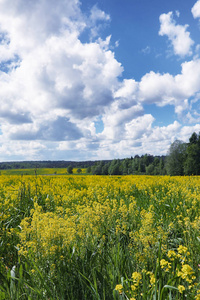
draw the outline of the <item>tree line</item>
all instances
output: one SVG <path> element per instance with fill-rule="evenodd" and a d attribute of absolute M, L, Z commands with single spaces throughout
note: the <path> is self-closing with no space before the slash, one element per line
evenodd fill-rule
<path fill-rule="evenodd" d="M 149 154 L 141 155 L 142 156 L 136 155 L 130 158 L 108 160 L 92 161 L 35 161 L 13 162 L 0 162 L 0 170 L 7 169 L 52 168 L 66 168 L 68 173 L 72 173 L 73 168 L 77 168 L 81 169 L 86 168 L 88 174 L 99 175 L 127 175 L 131 174 L 140 175 L 173 175 L 171 176 L 180 175 L 200 175 L 200 133 L 198 134 L 194 132 L 189 139 L 188 143 L 176 139 L 171 145 L 166 156 L 154 156 Z"/>
<path fill-rule="evenodd" d="M 136 155 L 133 159 L 133 157 L 124 159 L 123 160 L 115 159 L 109 162 L 101 161 L 97 162 L 92 166 L 88 168 L 88 172 L 98 175 L 125 175 L 129 174 L 148 175 L 169 175 L 173 176 L 192 175 L 200 175 L 200 132 L 198 135 L 195 131 L 189 139 L 188 143 L 178 140 L 176 140 L 171 144 L 166 156 L 155 156 L 147 154 L 140 156 Z"/>
<path fill-rule="evenodd" d="M 26 169 L 49 168 L 67 168 L 70 166 L 72 166 L 74 168 L 86 168 L 89 166 L 94 164 L 96 162 L 92 161 L 67 161 L 61 160 L 63 161 L 22 161 L 4 162 L 0 162 L 0 170 L 13 169 Z"/>
<path fill-rule="evenodd" d="M 168 173 L 166 173 L 165 162 L 165 156 L 155 156 L 147 154 L 141 156 L 137 155 L 134 157 L 122 159 L 115 159 L 111 161 L 97 161 L 94 165 L 87 168 L 87 173 L 91 173 L 94 175 L 123 175 L 136 174 L 140 175 L 144 174 L 151 175 L 164 175 Z"/>
<path fill-rule="evenodd" d="M 189 142 L 187 143 L 184 142 L 179 140 L 175 140 L 171 145 L 167 154 L 166 161 L 166 169 L 168 174 L 171 175 L 200 175 L 200 132 L 198 135 L 195 131 L 189 139 Z"/>

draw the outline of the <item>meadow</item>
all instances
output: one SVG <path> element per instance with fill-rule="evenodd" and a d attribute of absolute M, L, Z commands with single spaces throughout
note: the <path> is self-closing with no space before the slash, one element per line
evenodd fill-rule
<path fill-rule="evenodd" d="M 69 172 L 67 172 L 67 168 L 39 168 L 35 169 L 34 168 L 30 169 L 10 169 L 0 170 L 0 175 L 65 175 Z M 85 174 L 87 169 L 83 168 L 78 170 L 82 170 L 81 171 L 81 174 Z M 78 168 L 73 168 L 73 174 L 78 174 L 77 169 Z"/>
<path fill-rule="evenodd" d="M 31 175 L 22 176 L 12 175 L 0 175 L 0 300 L 35 299 L 66 299 L 75 300 L 106 299 L 130 300 L 139 299 L 155 300 L 178 299 L 200 299 L 200 177 L 196 176 L 187 177 L 151 176 L 106 176 L 62 175 L 51 176 Z"/>

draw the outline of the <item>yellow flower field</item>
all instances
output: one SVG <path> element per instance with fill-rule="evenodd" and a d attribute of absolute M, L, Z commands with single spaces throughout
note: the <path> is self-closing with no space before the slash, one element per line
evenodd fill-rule
<path fill-rule="evenodd" d="M 79 175 L 45 176 L 6 176 L 0 175 L 0 244 L 0 273 L 0 299 L 133 299 L 200 299 L 199 273 L 200 265 L 200 177 L 137 176 L 83 176 Z"/>

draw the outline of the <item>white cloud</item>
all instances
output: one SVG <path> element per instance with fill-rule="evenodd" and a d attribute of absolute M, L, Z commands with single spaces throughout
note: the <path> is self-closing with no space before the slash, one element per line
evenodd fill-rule
<path fill-rule="evenodd" d="M 126 138 L 135 140 L 140 139 L 145 135 L 146 136 L 148 136 L 149 132 L 151 132 L 152 128 L 152 124 L 155 119 L 154 119 L 152 115 L 148 114 L 142 116 L 140 116 L 134 119 L 130 122 L 125 124 L 126 134 Z"/>
<path fill-rule="evenodd" d="M 7 68 L 0 70 L 0 122 L 1 126 L 0 143 L 0 157 L 5 160 L 11 159 L 66 159 L 67 155 L 73 160 L 121 157 L 144 153 L 165 154 L 168 146 L 175 136 L 182 136 L 189 128 L 182 131 L 180 123 L 176 121 L 172 124 L 164 127 L 156 127 L 154 117 L 144 111 L 143 104 L 154 104 L 158 106 L 173 105 L 176 113 L 180 115 L 189 108 L 188 120 L 193 120 L 192 102 L 190 96 L 194 99 L 200 90 L 200 62 L 198 58 L 182 63 L 180 74 L 174 75 L 167 73 L 162 74 L 152 71 L 146 74 L 138 81 L 131 79 L 119 79 L 123 72 L 123 67 L 117 60 L 110 44 L 111 35 L 104 39 L 100 35 L 101 28 L 111 20 L 110 16 L 94 5 L 87 17 L 81 11 L 80 1 L 74 0 L 37 0 L 33 1 L 23 0 L 0 0 L 0 33 L 2 38 L 0 44 L 0 60 Z M 162 14 L 161 19 L 161 27 L 160 34 L 166 34 L 171 40 L 176 54 L 183 56 L 190 54 L 193 42 L 190 38 L 185 26 L 176 25 L 171 14 Z M 95 122 L 99 118 L 103 123 L 104 130 L 100 133 L 96 133 Z M 80 35 L 89 29 L 91 35 L 85 43 L 81 42 Z M 190 133 L 197 127 L 190 126 Z"/>
<path fill-rule="evenodd" d="M 194 18 L 199 18 L 200 16 L 200 0 L 198 0 L 194 5 L 191 10 L 192 13 Z"/>
<path fill-rule="evenodd" d="M 194 43 L 194 42 L 190 37 L 190 33 L 187 31 L 188 25 L 176 25 L 176 23 L 174 19 L 173 18 L 173 14 L 174 13 L 170 12 L 169 13 L 160 15 L 160 26 L 159 35 L 163 36 L 166 35 L 169 39 L 173 47 L 174 53 L 179 56 L 183 57 L 187 55 L 192 55 L 192 47 Z"/>
<path fill-rule="evenodd" d="M 92 7 L 91 11 L 90 18 L 95 25 L 96 21 L 108 21 L 110 20 L 110 16 L 103 11 L 98 8 L 96 4 L 95 6 Z"/>
<path fill-rule="evenodd" d="M 126 129 L 125 127 L 130 121 L 135 119 L 142 114 L 143 114 L 143 107 L 139 104 L 134 105 L 130 107 L 125 107 L 120 109 L 120 105 L 124 104 L 120 101 L 118 101 L 113 104 L 110 109 L 108 109 L 104 115 L 103 114 L 102 118 L 104 125 L 104 129 L 103 131 L 99 136 L 105 139 L 114 140 L 118 141 L 125 138 L 126 133 Z"/>
<path fill-rule="evenodd" d="M 48 152 L 49 151 L 50 152 L 53 150 L 49 147 L 44 145 L 44 144 L 37 141 L 14 141 L 14 143 L 11 141 L 0 138 L 0 151 L 1 161 L 25 160 L 42 160 Z"/>
<path fill-rule="evenodd" d="M 89 18 L 86 22 L 87 24 L 90 28 L 90 36 L 91 40 L 99 36 L 99 31 L 100 31 L 106 26 L 105 24 L 110 21 L 110 15 L 105 13 L 105 12 L 101 10 L 96 6 L 98 5 L 94 5 L 91 10 Z"/>
<path fill-rule="evenodd" d="M 186 100 L 180 102 L 180 104 L 177 104 L 175 108 L 175 111 L 180 117 L 184 111 L 189 108 L 188 99 L 184 99 Z"/>
<path fill-rule="evenodd" d="M 152 141 L 156 142 L 160 142 L 165 140 L 171 143 L 174 137 L 181 128 L 181 124 L 179 122 L 175 121 L 174 122 L 174 123 L 167 126 L 158 127 L 157 125 L 154 129 L 153 128 L 151 133 L 148 137 L 147 135 L 147 139 L 150 143 Z"/>
<path fill-rule="evenodd" d="M 78 33 L 85 25 L 82 18 L 79 6 L 79 1 L 69 0 L 70 1 L 63 0 L 59 0 L 59 2 L 51 0 L 49 1 L 43 1 L 37 0 L 33 1 L 15 0 L 10 0 L 8 4 L 7 0 L 2 0 L 0 4 L 0 25 L 1 31 L 9 41 L 9 48 L 13 55 L 17 53 L 18 55 L 22 56 L 32 50 L 35 46 L 37 47 L 39 43 L 44 43 L 47 39 L 54 35 L 59 35 L 66 27 L 70 30 Z"/>
<path fill-rule="evenodd" d="M 0 92 L 1 100 L 1 111 L 0 116 L 2 124 L 7 124 L 2 127 L 3 133 L 8 135 L 12 138 L 31 139 L 54 139 L 48 130 L 44 130 L 44 124 L 52 128 L 51 124 L 55 124 L 55 120 L 68 120 L 68 132 L 76 127 L 77 120 L 81 120 L 88 117 L 93 118 L 103 112 L 105 107 L 113 101 L 112 92 L 117 82 L 117 78 L 122 72 L 121 64 L 114 58 L 114 53 L 109 50 L 110 36 L 104 41 L 100 39 L 95 42 L 81 43 L 78 37 L 83 28 L 83 21 L 85 17 L 81 14 L 78 1 L 59 0 L 59 2 L 51 1 L 33 1 L 11 0 L 13 5 L 7 5 L 6 1 L 0 1 L 0 27 L 5 33 L 9 40 L 9 44 L 2 43 L 1 46 L 6 52 L 8 47 L 11 55 L 5 58 L 10 59 L 14 56 L 18 56 L 20 60 L 17 67 L 11 68 L 8 73 L 1 72 L 0 77 L 2 87 Z M 93 23 L 97 20 L 108 19 L 107 15 L 95 7 L 91 12 Z M 61 133 L 56 136 L 64 139 L 69 136 L 64 133 L 64 126 L 60 126 Z M 24 132 L 24 127 L 18 124 L 21 123 L 31 123 Z M 14 127 L 10 125 L 10 119 L 18 125 Z M 46 13 L 48 6 L 48 15 Z"/>
<path fill-rule="evenodd" d="M 200 124 L 197 124 L 193 126 L 185 126 L 181 128 L 179 136 L 181 137 L 179 138 L 185 142 L 189 142 L 188 141 L 191 136 L 191 133 L 195 132 L 199 133 L 197 132 L 200 132 Z"/>
<path fill-rule="evenodd" d="M 168 73 L 162 74 L 151 71 L 151 72 L 144 75 L 139 83 L 139 94 L 138 98 L 144 103 L 150 104 L 155 103 L 159 106 L 162 106 L 170 104 L 175 106 L 175 112 L 179 114 L 184 110 L 188 108 L 188 100 L 190 97 L 194 97 L 196 93 L 200 91 L 200 84 L 199 80 L 200 76 L 200 59 L 196 59 L 186 62 L 182 63 L 181 67 L 182 67 L 181 73 L 174 76 Z"/>
<path fill-rule="evenodd" d="M 130 100 L 134 101 L 136 97 L 136 92 L 138 87 L 138 83 L 133 79 L 124 79 L 122 83 L 120 84 L 119 85 L 117 90 L 115 91 L 114 96 L 116 99 L 119 98 L 126 98 L 126 100 Z"/>
<path fill-rule="evenodd" d="M 182 70 L 181 74 L 176 75 L 175 78 L 175 82 L 180 94 L 183 97 L 188 98 L 190 97 L 200 90 L 199 75 L 200 77 L 200 59 L 195 59 L 197 60 L 193 60 L 186 62 L 185 62 L 180 66 L 182 66 Z"/>
<path fill-rule="evenodd" d="M 151 72 L 144 75 L 141 80 L 139 84 L 139 95 L 142 102 L 149 103 L 158 103 L 156 104 L 161 105 L 170 104 L 174 99 L 174 95 L 175 85 L 173 76 L 167 73 L 165 74 L 156 73 L 152 71 Z"/>

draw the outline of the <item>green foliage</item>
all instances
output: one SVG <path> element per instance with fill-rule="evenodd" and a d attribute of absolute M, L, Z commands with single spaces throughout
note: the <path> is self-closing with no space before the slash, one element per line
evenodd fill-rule
<path fill-rule="evenodd" d="M 151 164 L 147 166 L 146 169 L 146 174 L 149 175 L 154 175 L 154 166 L 155 165 Z"/>
<path fill-rule="evenodd" d="M 86 173 L 91 173 L 91 166 L 89 166 L 88 168 L 87 166 Z"/>
<path fill-rule="evenodd" d="M 181 141 L 177 140 L 174 140 L 176 141 L 172 143 L 169 149 L 167 157 L 166 164 L 167 173 L 171 175 L 183 175 L 184 173 L 184 165 L 186 154 L 187 145 Z"/>
<path fill-rule="evenodd" d="M 200 175 L 200 134 L 197 135 L 194 131 L 189 140 L 189 143 L 184 143 L 181 141 L 177 140 L 173 143 L 171 145 L 169 149 L 166 161 L 166 165 L 167 173 L 170 175 Z"/>
<path fill-rule="evenodd" d="M 113 160 L 110 165 L 108 169 L 108 174 L 111 175 L 121 175 L 122 173 L 121 165 L 119 160 Z"/>
<path fill-rule="evenodd" d="M 70 164 L 70 166 L 68 166 L 67 170 L 68 174 L 73 174 L 73 168 Z"/>
<path fill-rule="evenodd" d="M 165 166 L 164 162 L 165 158 L 163 155 L 163 157 L 157 156 L 155 157 L 151 155 L 146 154 L 141 156 L 141 157 L 137 155 L 134 157 L 122 159 L 115 159 L 111 161 L 101 161 L 95 162 L 95 165 L 91 167 L 91 171 L 93 175 L 124 175 L 139 174 L 158 175 L 162 175 L 166 174 Z M 87 171 L 87 173 L 91 173 L 89 172 Z"/>
<path fill-rule="evenodd" d="M 194 132 L 189 140 L 190 141 L 187 148 L 186 154 L 186 158 L 184 166 L 184 171 L 185 175 L 200 175 L 200 134 L 198 135 L 195 133 Z"/>

